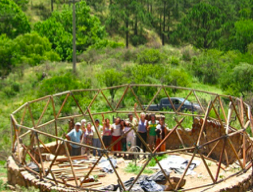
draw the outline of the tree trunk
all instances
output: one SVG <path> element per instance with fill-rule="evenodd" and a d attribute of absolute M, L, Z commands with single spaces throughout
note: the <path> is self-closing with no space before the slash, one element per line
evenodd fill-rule
<path fill-rule="evenodd" d="M 166 15 L 166 1 L 164 1 L 164 5 L 163 16 L 163 27 L 162 40 L 162 44 L 164 47 L 165 43 L 165 27 L 166 17 L 165 19 Z"/>
<path fill-rule="evenodd" d="M 168 23 L 167 32 L 168 36 L 167 34 L 168 41 L 170 38 L 170 22 L 169 24 L 170 20 L 170 14 L 171 12 L 172 11 L 168 10 Z"/>
<path fill-rule="evenodd" d="M 51 0 L 51 11 L 52 13 L 54 8 L 53 7 L 54 0 Z"/>
<path fill-rule="evenodd" d="M 160 36 L 162 39 L 162 14 L 159 15 L 160 19 L 159 17 L 160 22 L 159 31 Z"/>
<path fill-rule="evenodd" d="M 126 48 L 128 48 L 129 41 L 129 37 L 128 24 L 129 26 L 128 17 L 125 22 L 126 32 L 126 40 L 125 38 L 126 44 Z"/>
<path fill-rule="evenodd" d="M 135 34 L 137 37 L 138 33 L 138 19 L 136 15 L 135 20 L 134 32 L 134 36 Z"/>

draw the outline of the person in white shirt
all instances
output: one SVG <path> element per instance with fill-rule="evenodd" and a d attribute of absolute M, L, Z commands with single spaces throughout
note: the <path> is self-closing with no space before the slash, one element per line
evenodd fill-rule
<path fill-rule="evenodd" d="M 115 122 L 116 123 L 112 124 L 112 130 L 111 128 L 112 134 L 112 142 L 114 142 L 119 138 L 121 137 L 122 133 L 122 127 L 120 123 L 121 122 L 119 117 L 118 116 L 115 120 Z M 116 151 L 121 151 L 121 142 L 120 140 L 113 146 L 113 150 Z"/>

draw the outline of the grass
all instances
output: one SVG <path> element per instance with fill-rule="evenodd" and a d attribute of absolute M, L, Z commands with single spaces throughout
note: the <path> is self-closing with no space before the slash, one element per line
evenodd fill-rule
<path fill-rule="evenodd" d="M 149 163 L 148 166 L 150 167 L 154 167 L 156 164 L 156 160 L 153 158 L 152 158 Z M 169 156 L 165 154 L 163 155 L 159 155 L 157 156 L 157 160 L 160 161 L 163 159 L 165 159 Z"/>
<path fill-rule="evenodd" d="M 142 168 L 142 166 L 135 165 L 135 164 L 131 162 L 131 163 L 128 164 L 127 167 L 125 167 L 124 171 L 128 173 L 133 173 L 137 175 L 138 175 Z M 154 171 L 148 168 L 145 168 L 143 172 L 145 174 L 152 174 L 153 172 Z"/>

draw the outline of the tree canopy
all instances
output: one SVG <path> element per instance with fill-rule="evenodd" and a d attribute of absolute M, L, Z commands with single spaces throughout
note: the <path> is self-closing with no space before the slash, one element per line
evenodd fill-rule
<path fill-rule="evenodd" d="M 25 14 L 18 5 L 13 2 L 15 1 L 9 0 L 0 0 L 0 35 L 2 34 L 6 34 L 8 37 L 13 38 L 14 38 L 20 34 L 24 34 L 25 33 L 30 32 L 31 29 L 30 24 Z"/>

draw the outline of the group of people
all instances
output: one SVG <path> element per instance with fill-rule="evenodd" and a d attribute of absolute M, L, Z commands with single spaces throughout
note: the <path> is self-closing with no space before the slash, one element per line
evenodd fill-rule
<path fill-rule="evenodd" d="M 164 117 L 157 120 L 155 115 L 151 114 L 149 122 L 146 118 L 146 114 L 141 112 L 140 117 L 136 111 L 137 103 L 134 106 L 134 113 L 136 117 L 131 113 L 128 114 L 128 118 L 124 120 L 118 117 L 115 119 L 113 124 L 110 123 L 110 119 L 108 118 L 105 119 L 102 113 L 102 125 L 100 124 L 100 120 L 98 119 L 95 120 L 95 126 L 88 122 L 84 119 L 79 122 L 75 123 L 75 127 L 66 135 L 66 138 L 71 141 L 84 144 L 98 148 L 102 148 L 102 144 L 100 139 L 102 139 L 105 148 L 112 148 L 112 151 L 117 151 L 121 157 L 120 151 L 129 151 L 131 147 L 138 146 L 138 149 L 142 149 L 146 153 L 146 146 L 143 142 L 147 144 L 152 151 L 159 144 L 161 140 L 165 138 L 167 130 Z M 89 157 L 90 153 L 90 148 L 86 147 L 82 147 L 78 145 L 71 143 L 71 155 L 74 156 L 87 154 Z M 101 156 L 101 151 L 99 150 L 93 149 L 93 156 Z M 157 150 L 160 151 L 165 151 L 165 143 Z"/>

